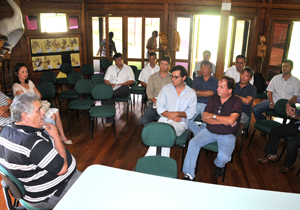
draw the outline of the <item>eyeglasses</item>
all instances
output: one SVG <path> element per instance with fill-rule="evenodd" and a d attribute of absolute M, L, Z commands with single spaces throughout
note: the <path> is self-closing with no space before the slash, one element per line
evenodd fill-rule
<path fill-rule="evenodd" d="M 174 79 L 172 78 L 177 79 L 181 77 L 182 76 L 176 76 L 170 75 L 170 79 Z"/>
<path fill-rule="evenodd" d="M 218 111 L 218 115 L 220 115 L 222 111 L 222 106 L 220 106 Z"/>

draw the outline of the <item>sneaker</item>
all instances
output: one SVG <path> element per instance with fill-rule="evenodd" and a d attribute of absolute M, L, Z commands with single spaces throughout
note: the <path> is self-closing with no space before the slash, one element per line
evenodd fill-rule
<path fill-rule="evenodd" d="M 223 173 L 223 168 L 217 167 L 216 168 L 214 174 L 215 177 L 221 177 L 222 176 L 224 172 Z"/>
<path fill-rule="evenodd" d="M 183 179 L 183 180 L 192 181 L 196 181 L 194 177 L 193 179 L 189 174 L 185 174 L 184 178 Z"/>

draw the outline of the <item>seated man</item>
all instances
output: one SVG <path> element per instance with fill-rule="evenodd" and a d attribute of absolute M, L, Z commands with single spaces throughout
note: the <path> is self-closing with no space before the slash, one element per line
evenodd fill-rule
<path fill-rule="evenodd" d="M 196 110 L 196 103 L 197 103 L 195 91 L 185 84 L 185 80 L 187 76 L 187 72 L 185 68 L 179 65 L 172 68 L 170 72 L 172 73 L 172 83 L 164 86 L 159 94 L 157 101 L 157 113 L 161 116 L 157 122 L 162 122 L 167 123 L 173 126 L 176 132 L 176 135 L 179 136 L 187 129 L 188 120 L 194 117 Z M 156 154 L 156 147 L 150 147 L 146 155 L 147 156 Z M 169 156 L 170 152 L 170 148 L 162 148 L 162 156 Z"/>
<path fill-rule="evenodd" d="M 291 72 L 293 68 L 293 61 L 289 60 L 284 60 L 282 64 L 282 74 L 277 75 L 273 77 L 269 84 L 267 88 L 268 94 L 268 100 L 266 100 L 260 103 L 255 105 L 253 108 L 253 113 L 255 117 L 256 121 L 266 119 L 265 115 L 263 115 L 263 113 L 269 110 L 274 109 L 275 103 L 280 99 L 287 99 L 287 100 L 293 97 L 293 96 L 297 96 L 300 95 L 300 84 L 299 79 L 295 78 L 297 77 L 292 76 Z"/>
<path fill-rule="evenodd" d="M 246 57 L 243 55 L 240 55 L 236 56 L 236 58 L 235 65 L 234 65 L 226 70 L 225 75 L 231 77 L 235 79 L 235 82 L 239 82 L 240 80 L 240 74 L 241 70 L 245 67 L 246 63 Z M 251 81 L 250 79 L 250 83 L 253 84 L 254 81 L 253 76 Z"/>
<path fill-rule="evenodd" d="M 159 71 L 160 69 L 158 65 L 156 65 L 156 54 L 155 52 L 151 52 L 150 54 L 149 52 L 149 59 L 148 57 L 149 63 L 145 68 L 143 68 L 140 74 L 138 79 L 141 83 L 142 86 L 147 87 L 148 80 L 151 75 Z"/>
<path fill-rule="evenodd" d="M 148 80 L 146 92 L 147 96 L 150 101 L 150 103 L 147 108 L 142 118 L 142 124 L 145 125 L 150 122 L 154 122 L 155 118 L 159 116 L 156 109 L 156 104 L 157 98 L 163 86 L 172 82 L 170 78 L 169 70 L 170 64 L 170 57 L 162 56 L 160 63 L 160 68 L 159 72 L 157 72 L 150 76 L 149 80 Z"/>
<path fill-rule="evenodd" d="M 103 100 L 103 104 L 108 105 L 113 105 L 116 96 L 117 97 L 125 97 L 129 95 L 130 94 L 129 85 L 133 84 L 135 79 L 133 72 L 130 66 L 123 64 L 123 56 L 121 53 L 117 53 L 114 55 L 115 65 L 111 65 L 107 70 L 104 79 L 105 84 L 111 85 L 114 91 L 113 96 L 111 99 Z M 113 117 L 110 117 L 106 119 L 105 127 L 110 127 L 112 124 Z"/>
<path fill-rule="evenodd" d="M 52 209 L 65 194 L 81 174 L 76 168 L 76 162 L 74 158 L 64 146 L 55 125 L 43 122 L 44 112 L 41 108 L 41 101 L 38 95 L 31 93 L 25 93 L 20 95 L 16 96 L 11 106 L 11 117 L 15 122 L 4 127 L 1 133 L 0 150 L 0 164 L 10 173 L 17 178 L 25 186 L 25 195 L 23 199 L 33 207 L 45 209 Z M 45 131 L 49 132 L 49 136 Z"/>
<path fill-rule="evenodd" d="M 253 100 L 254 100 L 256 93 L 256 87 L 249 83 L 252 79 L 254 73 L 251 67 L 246 66 L 246 67 L 241 70 L 240 77 L 240 81 L 236 83 L 234 92 L 233 94 L 238 97 L 242 99 L 243 104 L 242 109 L 241 122 L 240 120 L 241 125 L 243 124 L 242 128 L 245 125 L 251 117 Z"/>
<path fill-rule="evenodd" d="M 209 100 L 207 106 L 206 106 L 201 119 L 207 124 L 206 128 L 203 128 L 195 137 L 190 140 L 187 153 L 184 161 L 183 170 L 185 180 L 195 180 L 195 169 L 197 160 L 201 147 L 213 142 L 217 142 L 219 151 L 215 160 L 216 169 L 214 174 L 217 178 L 223 175 L 223 168 L 227 162 L 231 160 L 231 156 L 235 146 L 236 134 L 239 128 L 240 118 L 242 111 L 242 100 L 238 97 L 232 94 L 235 88 L 235 82 L 233 78 L 224 76 L 219 81 L 217 90 L 218 94 L 213 95 Z"/>
<path fill-rule="evenodd" d="M 2 129 L 2 128 L 9 123 L 13 122 L 12 121 L 10 114 L 10 110 L 9 109 L 12 102 L 12 100 L 7 96 L 4 93 L 0 92 L 0 133 Z"/>
<path fill-rule="evenodd" d="M 259 162 L 264 164 L 269 163 L 277 163 L 277 152 L 279 145 L 279 141 L 283 138 L 290 136 L 294 138 L 287 142 L 287 147 L 286 157 L 283 166 L 280 170 L 281 173 L 288 173 L 295 168 L 295 163 L 298 156 L 298 150 L 300 147 L 300 115 L 296 115 L 296 109 L 290 106 L 296 103 L 300 103 L 300 96 L 295 96 L 290 99 L 286 105 L 286 111 L 288 116 L 292 118 L 289 124 L 280 125 L 272 130 L 268 141 L 264 151 L 267 155 L 266 157 L 258 159 Z"/>
<path fill-rule="evenodd" d="M 201 71 L 202 62 L 205 61 L 209 61 L 211 57 L 211 52 L 209 50 L 205 50 L 203 53 L 203 60 L 198 62 L 196 62 L 195 67 L 193 74 L 194 78 L 200 76 L 201 76 L 202 72 Z M 211 73 L 215 74 L 216 70 L 216 66 L 212 63 L 211 64 L 211 69 L 212 69 Z"/>
<path fill-rule="evenodd" d="M 202 75 L 198 77 L 195 77 L 192 84 L 192 88 L 196 91 L 197 99 L 197 111 L 194 117 L 188 121 L 188 127 L 191 132 L 193 132 L 194 136 L 203 128 L 206 126 L 204 122 L 201 126 L 198 126 L 194 120 L 199 114 L 202 114 L 208 102 L 210 96 L 214 95 L 217 91 L 218 84 L 218 80 L 215 77 L 211 76 L 212 66 L 212 64 L 208 61 L 202 61 L 201 66 L 201 73 Z"/>

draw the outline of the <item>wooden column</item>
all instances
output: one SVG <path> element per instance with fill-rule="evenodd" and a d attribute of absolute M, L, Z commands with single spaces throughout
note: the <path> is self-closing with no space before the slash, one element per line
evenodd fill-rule
<path fill-rule="evenodd" d="M 219 37 L 218 50 L 217 56 L 216 71 L 216 78 L 219 79 L 224 73 L 225 58 L 226 48 L 227 38 L 228 30 L 228 26 L 229 20 L 230 10 L 224 10 L 224 9 L 221 5 L 221 15 L 220 20 L 221 18 L 220 25 Z M 225 3 L 230 3 L 231 5 L 231 0 L 222 0 L 222 4 Z"/>

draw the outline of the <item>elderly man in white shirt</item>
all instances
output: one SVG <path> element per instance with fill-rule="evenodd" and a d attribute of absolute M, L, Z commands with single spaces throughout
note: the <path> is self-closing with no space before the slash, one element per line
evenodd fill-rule
<path fill-rule="evenodd" d="M 115 97 L 125 97 L 129 95 L 130 93 L 129 89 L 129 85 L 133 84 L 135 79 L 134 76 L 133 72 L 130 66 L 123 64 L 123 57 L 121 53 L 117 53 L 114 55 L 115 65 L 111 65 L 107 70 L 104 79 L 105 84 L 111 85 L 114 91 L 113 96 L 111 99 L 103 100 L 103 104 L 108 105 L 113 105 Z M 106 118 L 106 122 L 105 126 L 107 127 L 111 126 L 113 118 Z"/>
<path fill-rule="evenodd" d="M 225 75 L 230 77 L 234 78 L 236 83 L 240 81 L 240 74 L 241 70 L 245 67 L 246 63 L 246 57 L 243 55 L 238 55 L 236 58 L 235 65 L 234 65 L 227 69 L 227 72 L 226 70 Z M 251 80 L 250 79 L 250 84 L 252 84 L 253 86 L 254 78 L 253 76 Z"/>
<path fill-rule="evenodd" d="M 160 69 L 158 65 L 156 65 L 156 54 L 155 52 L 151 52 L 150 54 L 149 52 L 149 59 L 148 57 L 149 63 L 146 67 L 145 66 L 142 70 L 140 74 L 138 79 L 141 83 L 142 86 L 147 87 L 148 80 L 151 75 L 159 71 Z"/>
<path fill-rule="evenodd" d="M 165 85 L 159 93 L 156 105 L 157 105 L 157 113 L 161 116 L 157 122 L 162 122 L 167 123 L 173 126 L 176 132 L 176 135 L 179 136 L 188 128 L 188 120 L 194 117 L 196 113 L 197 99 L 195 91 L 184 83 L 187 76 L 187 72 L 185 68 L 179 65 L 174 67 L 170 71 L 171 73 L 172 83 Z M 156 147 L 150 147 L 146 155 L 147 156 L 156 154 Z M 170 152 L 170 148 L 162 148 L 162 156 L 169 156 Z"/>

